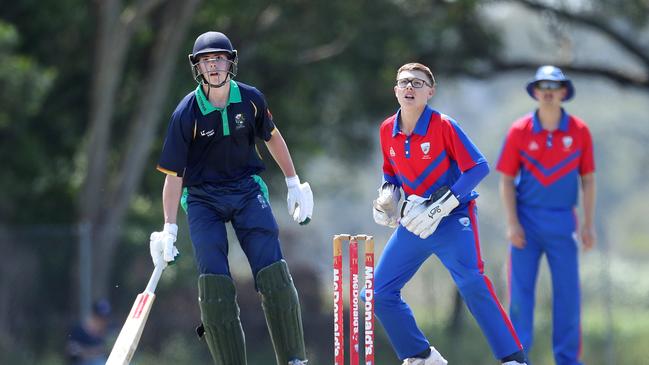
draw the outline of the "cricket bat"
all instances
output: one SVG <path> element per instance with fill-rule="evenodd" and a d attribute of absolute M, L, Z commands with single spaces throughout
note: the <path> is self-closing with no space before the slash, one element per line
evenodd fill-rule
<path fill-rule="evenodd" d="M 138 295 L 112 349 L 112 350 L 105 365 L 128 365 L 138 345 L 143 330 L 155 299 L 155 290 L 164 268 L 156 266 L 153 272 L 145 290 Z"/>

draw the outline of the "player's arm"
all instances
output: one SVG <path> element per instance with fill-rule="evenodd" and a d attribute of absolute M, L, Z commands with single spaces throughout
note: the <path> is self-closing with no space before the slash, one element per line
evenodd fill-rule
<path fill-rule="evenodd" d="M 157 169 L 166 174 L 162 194 L 164 221 L 163 230 L 152 233 L 150 237 L 150 252 L 155 266 L 166 267 L 167 263 L 174 261 L 179 252 L 174 244 L 176 240 L 178 228 L 177 223 L 177 212 L 180 199 L 182 193 L 183 175 L 186 165 L 190 142 L 193 138 L 193 132 L 194 122 L 189 112 L 190 108 L 183 107 L 182 101 L 172 115 L 158 165 Z"/>
<path fill-rule="evenodd" d="M 463 202 L 464 198 L 468 197 L 470 194 L 477 186 L 489 173 L 489 167 L 487 161 L 481 162 L 463 172 L 455 183 L 450 188 L 451 191 L 460 202 Z"/>
<path fill-rule="evenodd" d="M 594 176 L 594 172 L 581 176 L 581 181 L 583 200 L 584 221 L 582 227 L 581 237 L 583 246 L 587 250 L 593 247 L 596 243 L 596 233 L 594 227 L 595 197 L 596 199 L 596 185 Z"/>
<path fill-rule="evenodd" d="M 176 224 L 177 220 L 177 215 L 180 198 L 182 194 L 182 177 L 167 175 L 166 176 L 163 188 L 162 198 L 164 217 L 164 223 Z"/>
<path fill-rule="evenodd" d="M 266 145 L 269 151 L 283 173 L 285 177 L 289 178 L 296 176 L 296 173 L 292 159 L 286 143 L 281 134 L 279 130 L 276 127 L 272 132 L 270 140 L 266 141 Z"/>
<path fill-rule="evenodd" d="M 313 211 L 313 195 L 310 186 L 308 182 L 300 183 L 300 180 L 296 173 L 292 159 L 286 143 L 278 129 L 276 128 L 272 131 L 270 139 L 266 141 L 266 146 L 285 176 L 288 192 L 287 197 L 288 211 L 295 221 L 302 225 L 308 224 L 311 219 Z"/>
<path fill-rule="evenodd" d="M 502 200 L 507 220 L 507 237 L 513 246 L 518 248 L 522 248 L 526 245 L 524 231 L 518 219 L 516 203 L 516 193 L 515 178 L 519 173 L 521 166 L 521 160 L 519 144 L 521 139 L 519 135 L 519 129 L 513 126 L 508 132 L 499 157 L 496 168 L 502 174 L 499 186 L 501 200 Z"/>
<path fill-rule="evenodd" d="M 381 126 L 379 137 L 383 159 L 383 181 L 381 185 L 378 189 L 378 196 L 373 202 L 373 207 L 372 212 L 374 221 L 378 224 L 392 228 L 398 227 L 399 217 L 399 202 L 401 197 L 400 184 L 393 167 L 388 156 L 385 138 L 387 133 L 384 129 L 388 129 L 391 124 Z"/>
<path fill-rule="evenodd" d="M 165 268 L 168 263 L 174 261 L 179 252 L 174 244 L 177 238 L 178 227 L 176 223 L 178 207 L 182 192 L 182 186 L 183 182 L 182 177 L 167 173 L 165 179 L 162 195 L 162 199 L 164 219 L 164 225 L 162 231 L 153 232 L 150 236 L 150 251 L 154 265 Z"/>
<path fill-rule="evenodd" d="M 455 161 L 462 173 L 456 182 L 450 188 L 451 192 L 460 203 L 465 203 L 472 198 L 471 193 L 477 186 L 489 173 L 489 167 L 485 157 L 458 124 L 452 119 L 446 117 L 444 120 L 443 138 L 446 151 L 451 159 Z"/>
<path fill-rule="evenodd" d="M 584 221 L 582 225 L 581 232 L 582 243 L 585 250 L 592 248 L 596 243 L 596 233 L 594 227 L 594 216 L 595 206 L 596 188 L 594 175 L 595 167 L 592 136 L 587 128 L 583 128 L 583 138 L 584 141 L 583 150 L 580 166 L 581 183 L 584 215 Z"/>
<path fill-rule="evenodd" d="M 507 220 L 507 237 L 514 246 L 518 248 L 523 248 L 525 245 L 525 235 L 518 219 L 516 204 L 516 189 L 514 181 L 515 177 L 503 173 L 501 177 L 499 187 L 501 199 L 504 207 Z"/>

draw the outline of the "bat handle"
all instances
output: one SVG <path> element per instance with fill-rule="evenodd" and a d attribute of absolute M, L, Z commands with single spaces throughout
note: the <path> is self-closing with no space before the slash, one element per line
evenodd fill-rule
<path fill-rule="evenodd" d="M 156 288 L 162 273 L 164 269 L 164 267 L 160 266 L 155 266 L 154 270 L 146 287 L 145 292 L 149 293 L 154 294 Z"/>

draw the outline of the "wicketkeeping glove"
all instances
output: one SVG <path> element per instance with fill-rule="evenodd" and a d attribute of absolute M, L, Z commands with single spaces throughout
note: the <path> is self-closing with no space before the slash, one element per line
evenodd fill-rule
<path fill-rule="evenodd" d="M 292 218 L 301 225 L 305 225 L 309 223 L 312 216 L 314 203 L 312 191 L 308 182 L 300 183 L 299 177 L 296 175 L 292 177 L 286 177 L 286 182 L 288 190 L 287 199 L 288 211 Z"/>
<path fill-rule="evenodd" d="M 419 199 L 414 199 L 413 206 L 409 208 L 406 203 L 403 210 L 404 215 L 401 219 L 401 224 L 412 233 L 419 236 L 424 239 L 430 236 L 436 229 L 443 218 L 451 213 L 452 210 L 459 206 L 459 202 L 447 186 L 443 186 L 432 195 L 428 202 L 421 203 Z"/>
<path fill-rule="evenodd" d="M 169 263 L 173 262 L 179 254 L 179 252 L 174 244 L 176 240 L 178 228 L 176 224 L 169 223 L 165 223 L 163 231 L 153 232 L 150 236 L 150 251 L 153 262 L 155 266 L 163 265 L 161 266 L 164 267 Z"/>
<path fill-rule="evenodd" d="M 387 182 L 384 182 L 378 190 L 379 195 L 376 200 L 373 201 L 373 216 L 374 220 L 377 224 L 395 228 L 399 223 L 399 209 L 398 204 L 401 197 L 401 193 L 398 186 Z"/>

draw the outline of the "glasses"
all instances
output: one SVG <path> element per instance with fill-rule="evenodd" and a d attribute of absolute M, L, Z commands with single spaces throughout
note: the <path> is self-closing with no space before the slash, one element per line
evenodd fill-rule
<path fill-rule="evenodd" d="M 414 88 L 421 88 L 425 85 L 431 87 L 432 87 L 429 83 L 423 80 L 416 78 L 412 78 L 408 79 L 401 79 L 397 80 L 397 87 L 404 89 L 408 87 L 408 85 L 410 85 Z"/>
<path fill-rule="evenodd" d="M 557 90 L 563 87 L 563 84 L 558 81 L 542 80 L 537 82 L 536 81 L 535 87 L 536 89 L 541 90 Z"/>

